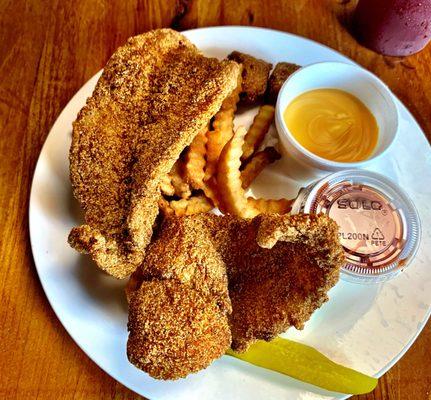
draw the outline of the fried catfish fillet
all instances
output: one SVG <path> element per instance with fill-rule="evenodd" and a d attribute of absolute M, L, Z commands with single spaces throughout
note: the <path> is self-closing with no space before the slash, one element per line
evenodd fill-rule
<path fill-rule="evenodd" d="M 134 365 L 158 379 L 177 379 L 205 368 L 215 359 L 221 357 L 230 346 L 231 338 L 228 316 L 231 312 L 231 304 L 228 294 L 228 284 L 225 264 L 211 240 L 211 233 L 205 229 L 205 220 L 200 218 L 193 219 L 184 216 L 184 219 L 172 219 L 170 223 L 164 223 L 161 233 L 148 247 L 142 268 L 138 268 L 132 275 L 128 285 L 129 311 L 129 319 L 128 328 L 130 333 L 127 345 L 128 358 Z"/>
<path fill-rule="evenodd" d="M 216 302 L 208 299 L 200 292 L 186 285 L 174 280 L 152 280 L 143 282 L 140 288 L 132 297 L 130 305 L 129 323 L 128 327 L 131 333 L 127 345 L 127 352 L 129 360 L 137 367 L 147 372 L 150 376 L 160 379 L 178 379 L 205 368 L 214 360 L 222 356 L 229 347 L 231 340 L 231 334 L 226 314 L 220 309 Z"/>
<path fill-rule="evenodd" d="M 229 215 L 200 214 L 186 217 L 166 219 L 155 240 L 149 247 L 143 264 L 132 276 L 130 287 L 128 358 L 132 362 L 155 378 L 166 379 L 180 378 L 207 366 L 230 346 L 237 351 L 245 351 L 251 343 L 258 339 L 270 340 L 292 326 L 301 329 L 314 311 L 328 299 L 327 292 L 338 280 L 340 268 L 344 260 L 344 254 L 338 240 L 338 228 L 335 222 L 323 215 L 260 215 L 251 220 L 243 219 Z M 173 282 L 181 292 L 177 296 L 183 296 L 183 309 L 175 299 L 170 303 L 159 299 L 159 292 L 174 291 Z M 199 338 L 199 352 L 184 354 L 185 349 L 197 347 L 195 338 Z M 176 333 L 166 338 L 166 330 Z M 166 324 L 160 324 L 159 320 L 167 320 Z M 228 275 L 226 282 L 222 270 Z M 201 299 L 196 302 L 197 292 Z M 153 303 L 163 302 L 159 307 Z M 231 334 L 232 342 L 228 340 Z"/>
<path fill-rule="evenodd" d="M 211 118 L 219 109 L 224 99 L 235 89 L 240 70 L 239 64 L 205 57 L 181 34 L 169 29 L 161 29 L 131 38 L 113 54 L 105 67 L 93 93 L 73 124 L 73 134 L 70 152 L 70 175 L 74 194 L 85 213 L 85 225 L 73 229 L 69 236 L 69 243 L 78 251 L 90 254 L 101 269 L 118 278 L 123 278 L 132 273 L 142 261 L 145 249 L 151 238 L 154 222 L 158 213 L 159 185 L 160 178 L 169 172 L 182 151 L 207 124 Z"/>

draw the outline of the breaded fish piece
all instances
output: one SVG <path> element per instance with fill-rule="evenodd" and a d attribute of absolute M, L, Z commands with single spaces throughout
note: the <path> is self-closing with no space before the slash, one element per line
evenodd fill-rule
<path fill-rule="evenodd" d="M 231 305 L 227 289 L 228 280 L 225 265 L 221 255 L 212 240 L 212 233 L 206 225 L 207 218 L 188 218 L 180 219 L 173 217 L 165 222 L 148 248 L 143 264 L 139 269 L 141 274 L 145 277 L 176 280 L 180 283 L 189 285 L 196 290 L 202 292 L 204 296 L 213 298 L 219 305 L 222 310 L 231 313 Z M 197 215 L 210 215 L 205 213 Z"/>
<path fill-rule="evenodd" d="M 169 364 L 169 357 L 177 358 L 178 343 L 194 342 L 194 327 L 188 336 L 171 336 L 166 341 L 158 323 L 151 313 L 144 313 L 148 302 L 157 301 L 146 295 L 147 283 L 158 281 L 162 285 L 173 280 L 180 286 L 199 292 L 206 302 L 193 305 L 193 314 L 202 315 L 209 309 L 207 327 L 218 326 L 226 318 L 232 338 L 231 347 L 237 351 L 245 351 L 251 343 L 259 339 L 270 340 L 292 326 L 301 329 L 314 311 L 328 299 L 327 292 L 338 280 L 340 268 L 344 260 L 344 254 L 338 239 L 338 228 L 335 222 L 323 215 L 260 215 L 251 220 L 243 219 L 229 215 L 199 214 L 180 218 L 170 218 L 164 221 L 155 241 L 148 249 L 144 263 L 134 274 L 142 284 L 137 284 L 135 278 L 130 291 L 129 338 L 128 352 L 130 361 L 156 378 L 177 378 L 198 370 L 198 366 L 207 365 L 216 358 L 214 352 L 209 352 L 204 364 L 201 355 L 189 356 L 187 368 L 166 371 L 165 365 Z M 226 344 L 227 334 L 213 335 L 205 344 L 201 343 L 201 349 L 222 349 Z M 164 312 L 174 316 L 169 321 L 169 326 L 184 326 L 184 316 L 179 311 L 176 319 L 170 305 L 164 305 Z M 138 364 L 134 355 L 144 347 L 149 355 L 157 353 L 160 357 L 147 358 L 143 355 Z M 213 305 L 218 304 L 220 310 L 226 312 L 216 325 Z M 224 292 L 229 294 L 232 310 L 223 306 Z M 220 279 L 220 269 L 225 269 L 228 281 L 223 289 L 224 279 Z M 161 343 L 164 339 L 165 346 L 153 345 L 157 348 L 152 351 L 153 343 Z M 142 326 L 146 328 L 146 337 L 139 332 Z M 203 318 L 198 325 L 198 332 L 202 331 Z M 141 320 L 139 326 L 135 319 Z M 186 301 L 184 307 L 190 307 Z"/>
<path fill-rule="evenodd" d="M 164 223 L 159 236 L 155 238 L 148 248 L 143 265 L 132 274 L 127 290 L 129 301 L 129 321 L 128 328 L 130 332 L 127 348 L 128 358 L 133 364 L 159 379 L 177 379 L 207 367 L 213 360 L 222 356 L 231 344 L 231 333 L 228 321 L 228 316 L 232 310 L 228 292 L 228 284 L 225 264 L 212 242 L 210 232 L 206 230 L 204 218 L 194 220 L 187 218 L 183 220 L 175 219 L 171 221 L 184 221 L 184 223 Z"/>
<path fill-rule="evenodd" d="M 263 98 L 267 87 L 268 77 L 272 67 L 272 64 L 268 63 L 264 60 L 258 59 L 250 55 L 236 51 L 234 51 L 228 55 L 228 59 L 235 61 L 243 65 L 242 76 L 242 90 L 240 94 L 240 101 L 245 104 L 253 105 Z"/>
<path fill-rule="evenodd" d="M 265 100 L 267 104 L 271 104 L 275 105 L 277 101 L 278 94 L 282 86 L 289 76 L 297 70 L 301 68 L 301 66 L 291 63 L 285 62 L 277 63 L 269 78 L 267 90 L 265 96 Z"/>
<path fill-rule="evenodd" d="M 233 234 L 229 240 L 222 240 L 221 253 L 227 266 L 229 285 L 229 293 L 233 310 L 229 322 L 232 334 L 232 349 L 241 352 L 245 351 L 256 339 L 271 340 L 292 326 L 298 329 L 302 329 L 315 310 L 328 300 L 327 292 L 335 285 L 339 278 L 339 272 L 344 260 L 344 253 L 338 239 L 338 225 L 326 216 L 305 215 L 281 216 L 267 214 L 255 218 L 249 227 L 248 232 L 235 242 L 239 226 L 233 223 L 228 230 Z M 246 246 L 245 257 L 240 257 L 240 245 Z M 230 246 L 231 240 L 235 243 L 235 249 Z M 251 236 L 253 239 L 247 247 Z"/>
<path fill-rule="evenodd" d="M 204 57 L 192 43 L 179 33 L 169 29 L 160 29 L 131 38 L 113 54 L 105 67 L 93 93 L 73 124 L 73 134 L 70 152 L 70 174 L 74 195 L 78 200 L 85 213 L 85 225 L 72 229 L 68 242 L 78 251 L 90 254 L 101 269 L 118 278 L 124 278 L 134 271 L 141 262 L 152 235 L 154 222 L 158 213 L 159 183 L 161 177 L 169 172 L 182 151 L 207 124 L 211 118 L 219 109 L 224 99 L 235 89 L 240 66 L 233 62 Z"/>
<path fill-rule="evenodd" d="M 130 333 L 127 345 L 127 352 L 130 362 L 153 377 L 160 379 L 178 379 L 205 368 L 214 360 L 222 356 L 230 346 L 231 335 L 227 317 L 214 300 L 208 299 L 200 292 L 186 284 L 182 284 L 175 280 L 152 280 L 143 282 L 138 291 L 133 294 L 130 305 L 129 322 L 128 326 Z"/>

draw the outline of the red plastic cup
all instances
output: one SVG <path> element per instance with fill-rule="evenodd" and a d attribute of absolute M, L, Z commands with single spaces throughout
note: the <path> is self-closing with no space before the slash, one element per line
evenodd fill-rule
<path fill-rule="evenodd" d="M 381 54 L 393 56 L 406 56 L 417 52 L 423 49 L 431 39 L 431 0 L 360 0 L 354 14 L 353 21 L 353 26 L 354 32 L 359 41 L 369 48 Z"/>

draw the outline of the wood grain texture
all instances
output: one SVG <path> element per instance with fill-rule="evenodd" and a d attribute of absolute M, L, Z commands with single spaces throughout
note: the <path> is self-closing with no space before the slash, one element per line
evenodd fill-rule
<path fill-rule="evenodd" d="M 41 147 L 56 118 L 75 92 L 104 65 L 111 53 L 130 36 L 158 27 L 172 26 L 180 30 L 203 26 L 224 25 L 246 25 L 263 26 L 295 33 L 316 40 L 342 52 L 381 77 L 413 113 L 430 139 L 431 135 L 431 46 L 419 54 L 406 59 L 382 57 L 358 45 L 346 29 L 355 1 L 295 0 L 240 1 L 230 0 L 195 1 L 178 0 L 160 1 L 130 0 L 118 1 L 102 0 L 48 1 L 0 0 L 0 255 L 0 322 L 0 399 L 136 399 L 141 398 L 116 382 L 95 365 L 73 342 L 58 321 L 46 300 L 34 269 L 28 237 L 28 201 L 32 175 Z M 431 329 L 429 324 L 407 354 L 382 378 L 376 390 L 367 396 L 355 396 L 355 400 L 410 399 L 431 399 L 431 375 L 429 371 L 429 350 L 431 346 Z"/>

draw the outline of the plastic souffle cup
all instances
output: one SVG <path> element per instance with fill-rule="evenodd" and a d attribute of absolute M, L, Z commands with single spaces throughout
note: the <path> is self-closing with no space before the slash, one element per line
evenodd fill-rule
<path fill-rule="evenodd" d="M 292 207 L 292 214 L 303 213 L 317 214 L 322 213 L 333 219 L 339 227 L 339 239 L 345 253 L 346 260 L 341 270 L 341 278 L 350 282 L 367 284 L 378 283 L 391 279 L 406 269 L 414 258 L 419 247 L 421 236 L 421 228 L 420 219 L 416 208 L 406 192 L 393 181 L 382 175 L 371 171 L 355 169 L 336 172 L 316 181 L 301 189 Z"/>

